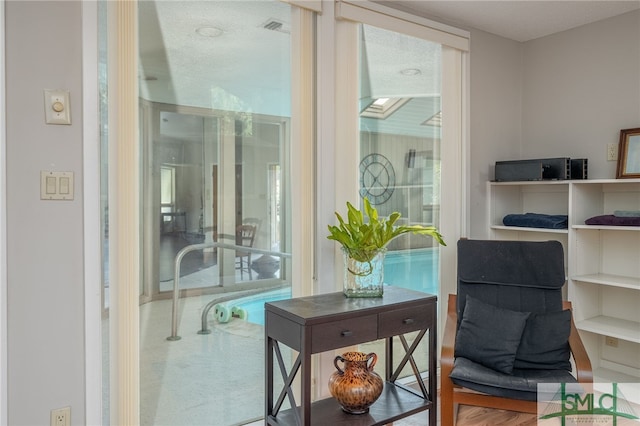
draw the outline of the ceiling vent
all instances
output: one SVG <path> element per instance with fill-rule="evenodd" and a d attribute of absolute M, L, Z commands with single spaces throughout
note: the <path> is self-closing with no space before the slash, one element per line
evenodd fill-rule
<path fill-rule="evenodd" d="M 290 30 L 286 28 L 285 29 L 284 23 L 275 19 L 271 18 L 261 26 L 266 30 L 276 31 L 289 34 Z"/>

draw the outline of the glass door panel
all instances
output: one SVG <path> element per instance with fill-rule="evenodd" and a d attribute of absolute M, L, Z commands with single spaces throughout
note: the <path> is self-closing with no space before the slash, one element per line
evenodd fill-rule
<path fill-rule="evenodd" d="M 402 214 L 400 221 L 410 224 L 439 225 L 441 122 L 441 46 L 435 43 L 367 25 L 361 25 L 360 98 L 360 195 L 368 198 L 383 217 L 397 211 Z M 385 283 L 438 294 L 438 245 L 434 240 L 421 236 L 407 235 L 391 242 L 385 263 Z"/>
<path fill-rule="evenodd" d="M 180 250 L 190 245 L 205 241 L 201 226 L 203 215 L 202 193 L 204 194 L 205 129 L 205 117 L 192 114 L 183 114 L 165 111 L 160 111 L 159 131 L 152 130 L 151 134 L 157 134 L 150 143 L 153 160 L 150 166 L 158 173 L 159 179 L 150 180 L 151 192 L 158 197 L 146 197 L 153 203 L 148 208 L 159 212 L 159 250 L 153 254 L 157 259 L 160 292 L 172 290 L 175 271 L 175 257 Z M 206 287 L 204 281 L 198 282 L 188 279 L 188 276 L 212 266 L 212 262 L 200 250 L 187 253 L 180 264 L 180 289 Z M 213 138 L 206 143 L 215 146 L 216 140 Z M 150 111 L 155 112 L 157 108 L 151 103 Z M 158 296 L 155 289 L 150 297 Z"/>
<path fill-rule="evenodd" d="M 141 424 L 148 425 L 241 424 L 264 416 L 264 302 L 290 297 L 290 181 L 288 160 L 291 107 L 290 102 L 290 5 L 266 0 L 245 2 L 211 1 L 139 1 L 139 33 L 142 166 L 143 287 L 140 309 L 140 368 Z"/>

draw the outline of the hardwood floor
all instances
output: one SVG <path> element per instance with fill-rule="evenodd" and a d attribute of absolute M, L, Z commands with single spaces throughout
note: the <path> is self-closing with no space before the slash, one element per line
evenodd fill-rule
<path fill-rule="evenodd" d="M 499 426 L 503 425 L 514 426 L 535 426 L 537 422 L 536 415 L 534 414 L 521 413 L 509 411 L 467 406 L 461 406 L 458 411 L 456 426 Z"/>
<path fill-rule="evenodd" d="M 462 405 L 458 408 L 455 426 L 537 426 L 537 418 L 536 414 L 531 414 L 502 410 L 479 407 L 467 406 Z M 393 422 L 392 426 L 426 426 L 426 414 L 424 412 Z M 441 425 L 439 411 L 438 416 L 438 426 Z"/>
<path fill-rule="evenodd" d="M 502 410 L 497 410 L 478 407 L 462 406 L 458 411 L 457 421 L 455 426 L 536 426 L 536 415 L 532 414 L 520 413 Z M 398 421 L 386 426 L 426 426 L 425 412 Z M 245 426 L 264 426 L 264 421 L 259 421 Z"/>

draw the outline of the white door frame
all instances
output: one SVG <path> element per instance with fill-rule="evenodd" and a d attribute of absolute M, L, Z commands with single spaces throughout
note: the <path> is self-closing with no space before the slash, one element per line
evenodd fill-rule
<path fill-rule="evenodd" d="M 83 180 L 84 262 L 85 350 L 85 425 L 98 425 L 102 423 L 102 329 L 101 325 L 102 305 L 102 274 L 101 197 L 100 174 L 101 167 L 100 148 L 100 127 L 98 73 L 98 2 L 86 1 L 82 3 L 82 30 L 83 92 Z"/>
<path fill-rule="evenodd" d="M 0 424 L 8 424 L 7 408 L 8 404 L 7 387 L 7 264 L 6 241 L 6 181 L 5 177 L 6 165 L 6 112 L 5 107 L 6 103 L 5 80 L 5 8 L 4 0 L 0 5 L 0 130 L 0 174 Z"/>

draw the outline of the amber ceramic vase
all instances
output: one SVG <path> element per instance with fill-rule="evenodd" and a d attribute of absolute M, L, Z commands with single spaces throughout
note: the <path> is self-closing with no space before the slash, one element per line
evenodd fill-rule
<path fill-rule="evenodd" d="M 351 414 L 362 414 L 369 412 L 369 407 L 378 399 L 382 392 L 383 388 L 383 380 L 373 369 L 377 361 L 377 355 L 373 353 L 366 354 L 361 352 L 347 352 L 341 355 L 335 357 L 334 361 L 334 365 L 337 371 L 333 372 L 329 380 L 329 389 L 331 394 L 338 402 L 344 411 Z M 343 368 L 339 367 L 339 362 L 343 363 Z"/>

